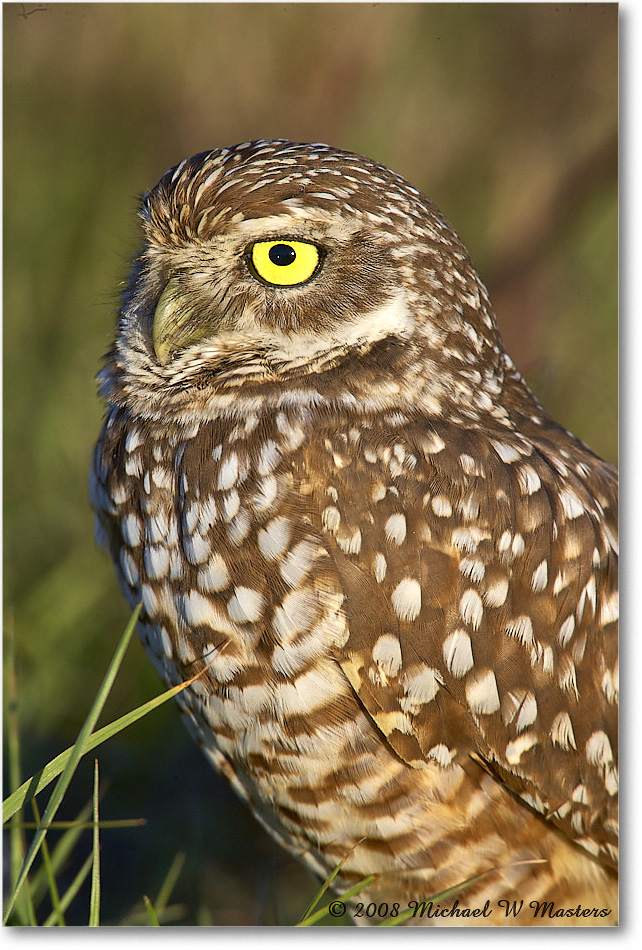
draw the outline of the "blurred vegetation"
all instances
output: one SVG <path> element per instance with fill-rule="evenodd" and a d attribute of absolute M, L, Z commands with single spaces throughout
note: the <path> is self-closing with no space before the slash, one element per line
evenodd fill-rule
<path fill-rule="evenodd" d="M 113 332 L 119 289 L 137 245 L 137 198 L 179 159 L 204 149 L 264 136 L 326 142 L 368 155 L 392 167 L 432 197 L 460 234 L 490 291 L 506 346 L 548 410 L 606 458 L 617 460 L 617 5 L 475 4 L 4 4 L 4 611 L 16 641 L 24 776 L 74 741 L 128 615 L 106 558 L 95 547 L 86 485 L 90 454 L 102 419 L 93 379 Z M 101 749 L 102 818 L 146 817 L 145 828 L 105 832 L 102 838 L 103 920 L 123 921 L 135 900 L 158 889 L 179 850 L 188 857 L 174 894 L 186 910 L 181 923 L 267 923 L 297 920 L 316 888 L 299 867 L 280 853 L 189 741 L 171 703 Z M 111 695 L 105 715 L 113 719 L 160 691 L 158 679 L 135 642 Z M 92 770 L 89 763 L 70 787 L 69 818 L 91 797 Z"/>

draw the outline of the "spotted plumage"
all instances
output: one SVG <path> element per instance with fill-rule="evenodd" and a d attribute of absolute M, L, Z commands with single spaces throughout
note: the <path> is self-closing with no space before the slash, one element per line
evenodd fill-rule
<path fill-rule="evenodd" d="M 162 676 L 172 684 L 202 672 L 181 699 L 190 727 L 204 750 L 278 841 L 324 877 L 350 852 L 336 885 L 339 892 L 376 871 L 369 897 L 403 901 L 427 897 L 480 873 L 484 875 L 460 899 L 473 906 L 506 898 L 607 907 L 613 924 L 617 905 L 617 491 L 615 470 L 549 418 L 532 396 L 501 345 L 487 294 L 457 237 L 432 204 L 400 177 L 369 160 L 325 146 L 259 141 L 197 155 L 168 172 L 142 202 L 144 243 L 126 290 L 115 341 L 99 379 L 108 410 L 91 472 L 98 538 L 111 554 L 122 589 L 132 605 L 143 600 L 139 636 Z M 561 923 L 494 917 L 489 923 Z"/>

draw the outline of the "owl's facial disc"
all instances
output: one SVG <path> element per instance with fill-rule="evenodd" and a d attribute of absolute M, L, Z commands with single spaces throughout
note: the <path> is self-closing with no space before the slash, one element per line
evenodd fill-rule
<path fill-rule="evenodd" d="M 152 341 L 156 356 L 161 365 L 165 366 L 176 352 L 219 332 L 221 328 L 221 317 L 214 302 L 208 313 L 204 306 L 204 295 L 189 288 L 189 282 L 179 276 L 173 276 L 167 282 L 154 311 L 152 331 Z M 249 273 L 257 282 L 268 288 L 280 289 L 299 288 L 313 280 L 320 270 L 325 255 L 323 249 L 314 243 L 286 237 L 251 242 L 241 256 Z"/>

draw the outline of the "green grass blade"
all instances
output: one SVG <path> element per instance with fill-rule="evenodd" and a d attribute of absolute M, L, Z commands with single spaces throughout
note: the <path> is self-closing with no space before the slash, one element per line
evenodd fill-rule
<path fill-rule="evenodd" d="M 92 861 L 92 879 L 90 901 L 89 927 L 98 927 L 100 918 L 100 859 L 99 854 L 100 850 L 99 833 L 99 775 L 98 758 L 95 759 L 94 780 L 93 811 L 93 838 Z"/>
<path fill-rule="evenodd" d="M 100 820 L 98 824 L 101 831 L 107 829 L 118 829 L 144 826 L 148 821 L 143 818 L 136 819 L 122 819 Z M 80 831 L 94 828 L 94 821 L 82 821 L 78 819 L 75 820 L 52 821 L 49 826 L 49 830 L 72 830 L 76 829 Z M 20 822 L 20 827 L 27 829 L 39 828 L 40 822 L 28 822 Z"/>
<path fill-rule="evenodd" d="M 145 895 L 143 899 L 149 920 L 152 926 L 160 926 L 158 918 L 153 905 L 149 897 Z"/>
<path fill-rule="evenodd" d="M 304 914 L 300 922 L 302 924 L 310 915 L 330 886 L 332 882 L 343 867 L 350 855 L 363 839 L 360 839 L 345 855 L 329 876 L 324 882 L 322 886 L 316 894 Z"/>
<path fill-rule="evenodd" d="M 40 772 L 36 773 L 4 800 L 3 807 L 3 824 L 10 818 L 33 797 L 49 785 L 65 768 L 75 748 L 72 746 L 51 760 Z M 85 754 L 91 751 L 187 688 L 202 672 L 201 670 L 197 675 L 182 683 L 165 691 L 144 704 L 91 734 L 85 748 Z"/>
<path fill-rule="evenodd" d="M 87 803 L 79 813 L 75 822 L 69 822 L 73 826 L 61 836 L 51 854 L 51 864 L 54 875 L 58 874 L 78 841 L 82 831 L 87 827 L 91 827 L 91 823 L 87 823 L 85 819 L 91 814 L 91 803 Z M 30 882 L 30 889 L 33 895 L 34 904 L 38 906 L 47 888 L 45 869 L 41 866 L 33 876 Z"/>
<path fill-rule="evenodd" d="M 188 911 L 187 906 L 182 904 L 170 904 L 161 912 L 153 905 L 154 912 L 159 922 L 159 926 L 166 924 L 176 923 L 181 921 L 185 922 Z M 128 927 L 149 926 L 151 922 L 150 916 L 143 899 L 141 902 L 142 906 L 141 910 L 136 909 L 137 905 L 119 921 L 119 926 Z M 211 926 L 211 920 L 204 923 L 198 920 L 195 923 L 200 926 Z"/>
<path fill-rule="evenodd" d="M 366 888 L 376 880 L 377 875 L 370 875 L 336 898 L 343 903 L 347 903 L 351 898 Z M 303 926 L 311 926 L 329 915 L 329 903 L 316 912 L 306 917 L 294 926 L 300 927 Z M 336 869 L 332 876 L 326 883 L 329 885 L 332 879 L 339 869 Z"/>
<path fill-rule="evenodd" d="M 5 924 L 21 891 L 30 869 L 46 835 L 48 825 L 52 820 L 62 800 L 80 760 L 85 753 L 87 744 L 110 691 L 135 628 L 136 622 L 142 605 L 138 604 L 122 636 L 94 702 L 80 732 L 66 765 L 52 792 L 43 816 L 43 824 L 34 835 L 28 850 L 17 881 L 9 900 L 3 920 Z"/>
<path fill-rule="evenodd" d="M 61 911 L 66 911 L 88 876 L 92 868 L 93 856 L 90 854 L 67 890 L 61 898 L 60 903 Z M 56 924 L 55 912 L 52 912 L 42 925 L 46 927 L 52 926 Z"/>
<path fill-rule="evenodd" d="M 321 887 L 317 892 L 305 912 L 299 923 L 304 926 L 305 922 L 310 916 L 328 889 L 332 881 L 336 876 L 345 862 L 346 858 L 344 858 L 334 870 L 330 876 L 326 879 Z"/>
<path fill-rule="evenodd" d="M 43 839 L 42 850 L 42 867 L 45 877 L 53 909 L 58 925 L 65 926 L 64 916 L 60 907 L 60 902 L 57 884 L 47 841 Z M 36 827 L 40 827 L 41 822 L 38 805 L 34 797 L 32 801 L 32 808 L 36 822 Z"/>
<path fill-rule="evenodd" d="M 182 870 L 186 857 L 185 852 L 179 852 L 175 856 L 164 880 L 162 884 L 155 902 L 155 910 L 159 916 L 165 910 L 174 887 Z"/>
<path fill-rule="evenodd" d="M 15 790 L 20 786 L 21 764 L 17 680 L 13 618 L 9 617 L 6 626 L 6 637 L 8 648 L 7 666 L 8 672 L 7 695 L 8 753 L 10 789 Z M 26 852 L 26 837 L 20 821 L 17 817 L 11 822 L 10 833 L 10 870 L 11 890 L 15 887 Z M 22 925 L 37 926 L 31 888 L 27 888 L 16 905 L 15 909 L 18 922 Z"/>

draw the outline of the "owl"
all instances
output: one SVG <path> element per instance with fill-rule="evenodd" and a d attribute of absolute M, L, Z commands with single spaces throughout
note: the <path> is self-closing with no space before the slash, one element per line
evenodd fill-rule
<path fill-rule="evenodd" d="M 617 916 L 617 472 L 549 417 L 534 398 L 502 346 L 488 295 L 459 239 L 434 205 L 399 175 L 366 158 L 324 145 L 261 140 L 200 153 L 168 171 L 142 201 L 143 244 L 126 287 L 115 339 L 98 380 L 108 408 L 93 458 L 91 489 L 98 539 L 112 557 L 122 591 L 131 605 L 143 602 L 137 631 L 150 658 L 168 685 L 199 675 L 181 697 L 182 712 L 201 748 L 276 841 L 323 879 L 344 860 L 334 885 L 340 895 L 370 874 L 375 879 L 358 900 L 400 910 L 474 878 L 463 891 L 409 922 L 427 925 L 609 925 Z"/>

